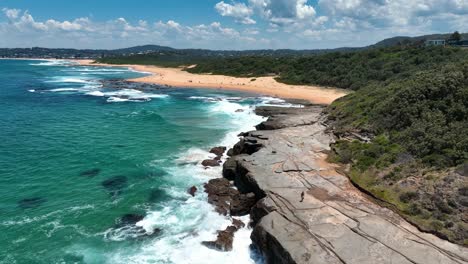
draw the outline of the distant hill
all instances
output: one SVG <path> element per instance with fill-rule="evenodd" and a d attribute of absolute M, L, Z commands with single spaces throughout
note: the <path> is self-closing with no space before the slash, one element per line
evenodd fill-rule
<path fill-rule="evenodd" d="M 273 49 L 255 50 L 219 50 L 197 49 L 178 49 L 170 47 L 157 45 L 145 45 L 111 50 L 101 49 L 53 49 L 37 47 L 29 48 L 0 48 L 0 57 L 35 58 L 82 58 L 95 59 L 107 57 L 133 56 L 150 54 L 153 56 L 175 57 L 168 60 L 173 61 L 180 61 L 182 57 L 185 60 L 193 58 L 198 60 L 209 58 L 222 58 L 246 56 L 293 57 L 301 57 L 319 54 L 335 52 L 352 52 L 366 49 L 381 48 L 404 45 L 409 46 L 414 46 L 421 45 L 426 39 L 448 39 L 451 34 L 435 34 L 415 37 L 399 36 L 386 39 L 372 45 L 364 47 L 346 47 L 330 49 L 307 49 L 301 50 L 285 49 L 271 50 Z M 461 36 L 468 40 L 468 34 L 466 33 Z"/>
<path fill-rule="evenodd" d="M 145 53 L 152 52 L 167 51 L 171 51 L 176 49 L 170 47 L 157 45 L 141 45 L 143 46 L 138 46 L 126 48 L 112 50 L 112 52 L 117 53 Z"/>
<path fill-rule="evenodd" d="M 451 34 L 451 33 L 447 34 L 435 34 L 419 36 L 416 37 L 400 36 L 385 39 L 373 45 L 367 46 L 370 48 L 379 48 L 396 46 L 401 45 L 418 45 L 422 44 L 427 40 L 446 39 L 450 38 Z M 462 33 L 461 35 L 463 39 L 468 39 L 468 33 Z"/>

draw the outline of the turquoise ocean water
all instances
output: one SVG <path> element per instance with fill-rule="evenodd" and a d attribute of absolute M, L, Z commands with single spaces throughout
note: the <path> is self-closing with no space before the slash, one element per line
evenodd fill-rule
<path fill-rule="evenodd" d="M 194 184 L 200 190 L 206 180 L 221 176 L 221 168 L 204 169 L 199 163 L 211 155 L 206 151 L 217 145 L 229 146 L 235 143 L 239 132 L 253 129 L 263 119 L 252 113 L 254 105 L 281 103 L 281 100 L 241 93 L 199 89 L 171 89 L 153 90 L 115 89 L 109 81 L 102 85 L 101 80 L 130 78 L 144 75 L 124 68 L 87 67 L 74 65 L 64 61 L 0 60 L 0 263 L 254 263 L 249 247 L 250 230 L 245 228 L 237 233 L 233 252 L 223 253 L 208 249 L 200 245 L 201 241 L 215 239 L 217 230 L 229 225 L 230 220 L 215 213 L 206 200 L 205 194 L 201 191 L 193 198 L 185 191 Z M 122 215 L 137 214 L 145 216 L 135 224 L 122 222 Z"/>

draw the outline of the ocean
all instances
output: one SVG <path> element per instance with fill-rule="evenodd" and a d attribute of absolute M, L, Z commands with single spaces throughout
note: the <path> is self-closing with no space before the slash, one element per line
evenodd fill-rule
<path fill-rule="evenodd" d="M 249 248 L 251 230 L 244 228 L 236 233 L 233 252 L 219 252 L 200 245 L 202 241 L 215 239 L 217 230 L 222 229 L 231 223 L 230 218 L 215 213 L 203 190 L 203 184 L 211 178 L 221 177 L 221 167 L 204 169 L 199 163 L 210 156 L 209 149 L 216 146 L 231 146 L 236 143 L 240 132 L 251 130 L 264 119 L 253 112 L 256 105 L 283 104 L 283 100 L 244 93 L 206 89 L 160 88 L 126 85 L 114 81 L 146 75 L 126 68 L 79 66 L 67 61 L 0 60 L 0 263 L 257 263 L 261 262 Z M 199 189 L 194 198 L 187 193 L 187 189 L 194 185 Z M 248 216 L 241 218 L 247 224 Z"/>

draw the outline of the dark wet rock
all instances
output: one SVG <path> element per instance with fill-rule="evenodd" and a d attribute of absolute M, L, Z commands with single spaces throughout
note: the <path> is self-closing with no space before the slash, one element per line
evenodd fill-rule
<path fill-rule="evenodd" d="M 18 206 L 23 209 L 37 208 L 38 207 L 47 201 L 45 198 L 39 197 L 34 197 L 32 198 L 27 198 L 23 199 L 18 202 Z"/>
<path fill-rule="evenodd" d="M 80 176 L 89 177 L 89 178 L 97 176 L 101 171 L 101 169 L 97 168 L 92 168 L 94 169 L 87 170 L 80 173 Z"/>
<path fill-rule="evenodd" d="M 121 190 L 125 188 L 127 184 L 127 178 L 124 176 L 116 176 L 105 180 L 101 183 L 103 187 L 109 191 L 112 196 L 114 196 L 120 194 Z"/>
<path fill-rule="evenodd" d="M 194 197 L 196 192 L 197 192 L 197 190 L 196 186 L 194 186 L 190 187 L 187 191 L 192 197 Z"/>
<path fill-rule="evenodd" d="M 124 215 L 116 220 L 116 224 L 106 235 L 110 240 L 114 237 L 129 239 L 138 239 L 151 238 L 159 235 L 163 231 L 158 228 L 153 229 L 151 232 L 147 232 L 143 227 L 135 225 L 144 219 L 144 215 L 138 214 L 130 213 Z"/>
<path fill-rule="evenodd" d="M 206 167 L 213 167 L 220 166 L 220 162 L 219 160 L 211 159 L 205 159 L 207 160 L 203 160 L 201 164 Z"/>
<path fill-rule="evenodd" d="M 222 156 L 226 150 L 227 148 L 223 146 L 218 146 L 220 147 L 215 147 L 210 150 L 209 152 L 215 154 L 217 156 Z"/>
<path fill-rule="evenodd" d="M 162 169 L 157 168 L 155 169 L 154 169 L 148 173 L 146 175 L 151 178 L 157 177 L 161 177 L 169 174 L 166 171 Z"/>
<path fill-rule="evenodd" d="M 256 196 L 252 193 L 242 194 L 236 189 L 234 189 L 231 183 L 228 179 L 222 178 L 210 180 L 205 186 L 205 192 L 208 193 L 208 202 L 214 205 L 218 213 L 225 215 L 240 216 L 247 215 L 250 211 L 251 207 L 256 203 Z"/>
<path fill-rule="evenodd" d="M 213 179 L 204 185 L 205 191 L 208 195 L 208 202 L 213 205 L 214 205 L 217 212 L 223 215 L 229 214 L 230 208 L 230 204 L 232 201 L 232 197 L 239 194 L 238 190 L 233 189 L 229 180 L 222 178 L 217 179 Z"/>
<path fill-rule="evenodd" d="M 130 213 L 122 216 L 118 221 L 118 225 L 134 225 L 138 222 L 144 219 L 144 215 Z"/>
<path fill-rule="evenodd" d="M 157 202 L 163 201 L 167 199 L 168 199 L 168 197 L 166 192 L 164 189 L 160 189 L 159 188 L 151 190 L 149 196 L 148 201 L 152 203 Z"/>
<path fill-rule="evenodd" d="M 233 156 L 233 148 L 230 148 L 227 152 L 227 156 L 231 156 L 229 157 Z"/>
<path fill-rule="evenodd" d="M 233 226 L 228 226 L 225 230 L 219 231 L 217 237 L 215 241 L 203 241 L 202 244 L 211 249 L 217 250 L 220 251 L 232 251 L 233 247 L 234 234 L 238 229 L 237 227 Z"/>
<path fill-rule="evenodd" d="M 235 159 L 230 158 L 226 160 L 223 165 L 223 171 L 222 173 L 224 178 L 228 179 L 229 180 L 235 180 L 237 167 L 237 163 Z"/>
<path fill-rule="evenodd" d="M 235 195 L 232 199 L 231 203 L 230 204 L 230 214 L 233 216 L 243 216 L 249 214 L 250 211 L 257 201 L 254 193 L 249 193 L 247 194 L 243 194 Z"/>
<path fill-rule="evenodd" d="M 244 110 L 242 109 L 238 109 L 234 112 L 241 113 L 239 112 L 244 112 Z"/>
<path fill-rule="evenodd" d="M 102 85 L 109 89 L 131 89 L 144 91 L 159 90 L 165 89 L 165 87 L 159 85 L 147 83 L 134 82 L 130 81 L 116 79 L 112 79 L 110 80 L 103 80 L 101 81 Z"/>
<path fill-rule="evenodd" d="M 240 229 L 244 227 L 245 227 L 245 223 L 240 220 L 233 218 L 232 221 L 233 226 L 234 226 L 238 229 Z"/>
<path fill-rule="evenodd" d="M 234 145 L 232 153 L 231 157 L 237 155 L 241 154 L 252 154 L 258 151 L 259 149 L 263 147 L 263 145 L 254 137 L 248 136 L 251 134 L 247 134 L 244 138 L 241 139 L 238 143 Z"/>

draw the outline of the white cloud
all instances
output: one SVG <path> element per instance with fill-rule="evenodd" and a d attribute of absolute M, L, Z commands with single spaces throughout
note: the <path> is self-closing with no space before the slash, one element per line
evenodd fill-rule
<path fill-rule="evenodd" d="M 437 20 L 440 17 L 449 14 L 457 16 L 468 15 L 468 1 L 464 0 L 414 0 L 412 1 L 402 0 L 326 0 L 319 0 L 318 4 L 324 12 L 333 17 L 335 21 L 346 20 L 352 20 L 354 25 L 361 26 L 371 26 L 376 28 L 405 27 L 418 26 L 422 24 L 430 25 L 433 20 Z M 455 19 L 462 19 L 460 17 Z"/>
<path fill-rule="evenodd" d="M 16 19 L 18 16 L 21 10 L 17 9 L 13 9 L 3 8 L 2 10 L 8 19 Z"/>
<path fill-rule="evenodd" d="M 309 5 L 307 0 L 249 0 L 250 6 L 259 13 L 262 17 L 266 19 L 270 22 L 276 24 L 283 25 L 287 24 L 296 23 L 302 20 L 309 19 L 315 16 L 316 12 L 315 8 L 311 5 Z"/>
<path fill-rule="evenodd" d="M 223 0 L 215 5 L 215 8 L 220 15 L 223 16 L 231 17 L 235 18 L 237 22 L 244 24 L 254 24 L 257 22 L 251 18 L 253 11 L 250 7 L 248 7 L 243 3 L 226 4 Z"/>

